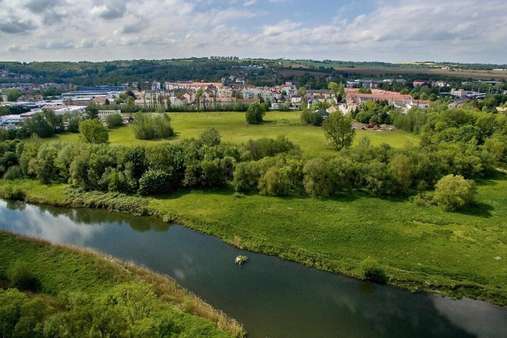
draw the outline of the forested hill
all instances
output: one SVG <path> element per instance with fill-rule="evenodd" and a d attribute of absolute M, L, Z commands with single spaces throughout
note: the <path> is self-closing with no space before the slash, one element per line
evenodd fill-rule
<path fill-rule="evenodd" d="M 192 80 L 219 81 L 224 77 L 233 76 L 241 78 L 254 85 L 273 85 L 288 81 L 294 82 L 298 85 L 314 88 L 324 88 L 329 80 L 342 80 L 361 77 L 377 78 L 402 77 L 408 80 L 417 79 L 460 79 L 507 80 L 507 65 L 469 65 L 431 62 L 419 63 L 395 64 L 376 62 L 358 62 L 299 60 L 273 59 L 242 59 L 231 57 L 221 57 L 219 58 L 199 58 L 160 60 L 143 60 L 96 62 L 33 62 L 29 63 L 7 62 L 0 62 L 0 82 L 67 83 L 78 85 L 120 84 L 128 82 Z"/>

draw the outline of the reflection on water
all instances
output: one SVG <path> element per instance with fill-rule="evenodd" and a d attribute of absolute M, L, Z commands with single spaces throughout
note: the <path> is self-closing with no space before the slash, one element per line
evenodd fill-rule
<path fill-rule="evenodd" d="M 181 284 L 217 307 L 225 311 L 243 322 L 252 337 L 322 337 L 371 338 L 465 337 L 494 338 L 507 337 L 507 310 L 481 302 L 468 300 L 451 300 L 435 296 L 415 295 L 399 289 L 376 285 L 318 271 L 272 257 L 249 253 L 250 262 L 241 268 L 233 264 L 234 257 L 245 252 L 229 246 L 214 238 L 194 232 L 180 226 L 168 226 L 157 219 L 110 213 L 99 210 L 41 207 L 0 201 L 0 228 L 17 233 L 41 237 L 55 242 L 79 245 L 94 248 L 123 259 L 131 260 L 172 276 Z"/>

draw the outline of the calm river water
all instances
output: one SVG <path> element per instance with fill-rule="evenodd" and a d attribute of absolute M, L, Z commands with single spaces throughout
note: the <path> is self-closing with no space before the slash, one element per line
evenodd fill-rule
<path fill-rule="evenodd" d="M 507 308 L 500 308 L 480 301 L 464 300 L 453 300 L 432 295 L 414 294 L 395 288 L 377 285 L 319 271 L 273 257 L 243 251 L 232 247 L 215 238 L 192 231 L 181 226 L 169 226 L 154 218 L 133 216 L 111 213 L 102 210 L 53 208 L 0 200 L 0 229 L 26 235 L 35 236 L 55 242 L 93 248 L 125 260 L 130 260 L 171 276 L 182 285 L 213 305 L 241 321 L 253 338 L 308 338 L 419 338 L 440 337 L 459 338 L 464 337 L 507 338 Z M 250 262 L 241 268 L 234 264 L 234 258 L 241 253 L 250 257 Z"/>

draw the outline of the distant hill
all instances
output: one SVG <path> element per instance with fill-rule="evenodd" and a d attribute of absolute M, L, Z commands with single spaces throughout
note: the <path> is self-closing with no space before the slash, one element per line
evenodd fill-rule
<path fill-rule="evenodd" d="M 403 77 L 408 80 L 419 79 L 507 80 L 507 65 L 465 64 L 422 62 L 395 64 L 376 62 L 366 62 L 271 59 L 247 59 L 214 57 L 212 58 L 198 58 L 159 60 L 144 60 L 96 62 L 34 62 L 28 63 L 0 62 L 0 82 L 69 83 L 84 86 L 90 86 L 104 84 L 121 84 L 129 82 L 193 80 L 220 81 L 223 77 L 234 76 L 244 78 L 248 83 L 258 85 L 272 85 L 287 81 L 294 81 L 297 85 L 318 88 L 324 87 L 328 80 L 343 80 L 360 77 L 376 78 Z"/>

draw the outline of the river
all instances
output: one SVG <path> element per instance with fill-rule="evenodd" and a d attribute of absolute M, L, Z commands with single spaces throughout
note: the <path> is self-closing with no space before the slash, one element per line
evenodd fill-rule
<path fill-rule="evenodd" d="M 320 271 L 274 257 L 243 251 L 228 245 L 218 239 L 199 233 L 177 225 L 169 226 L 157 219 L 149 217 L 138 217 L 99 210 L 54 208 L 0 200 L 0 228 L 14 233 L 38 237 L 58 243 L 71 244 L 95 249 L 122 259 L 136 262 L 158 272 L 168 274 L 182 285 L 208 302 L 242 322 L 252 338 L 342 338 L 427 338 L 431 337 L 468 338 L 507 338 L 507 308 L 501 308 L 484 302 L 465 299 L 455 300 L 433 295 L 415 294 L 396 288 L 374 284 Z M 248 256 L 250 261 L 241 267 L 234 264 L 234 258 L 241 254 Z"/>

